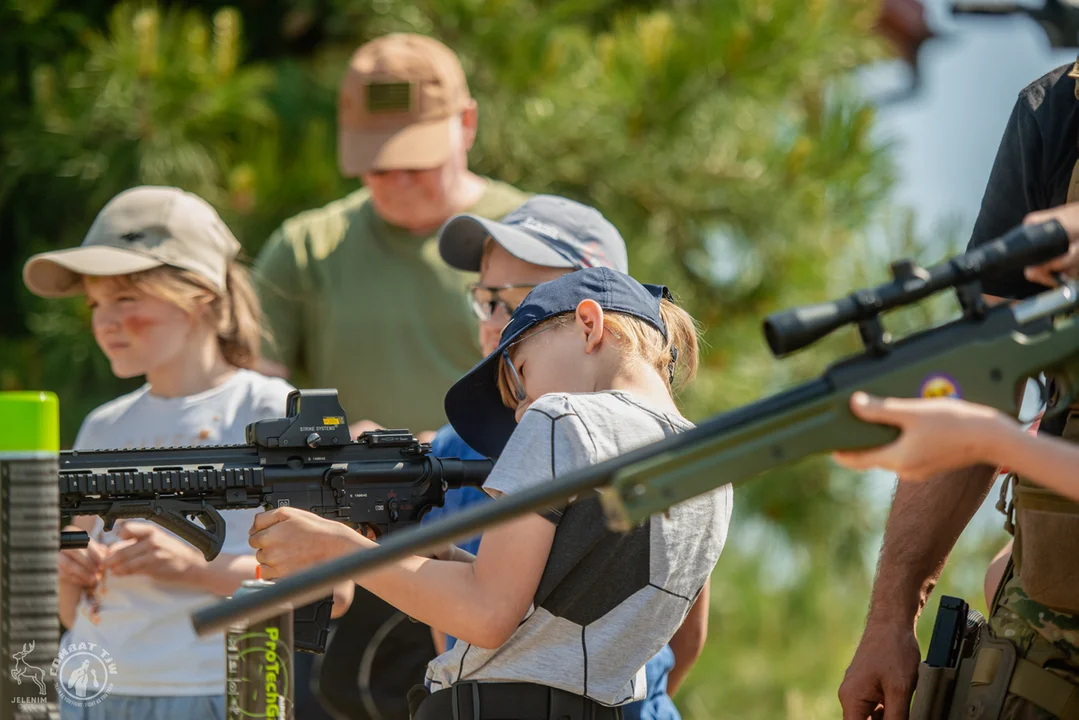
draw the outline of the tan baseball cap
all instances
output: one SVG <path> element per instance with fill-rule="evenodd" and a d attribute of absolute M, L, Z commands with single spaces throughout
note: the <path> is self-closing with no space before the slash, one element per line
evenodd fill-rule
<path fill-rule="evenodd" d="M 23 269 L 24 282 L 33 293 L 45 297 L 62 297 L 83 293 L 82 275 L 109 276 L 130 274 L 166 265 L 191 271 L 208 280 L 221 292 L 225 291 L 228 265 L 241 249 L 240 244 L 211 205 L 196 195 L 171 187 L 141 186 L 119 193 L 100 211 L 80 247 L 37 254 L 29 259 Z"/>
<path fill-rule="evenodd" d="M 348 70 L 340 86 L 338 108 L 338 159 L 342 174 L 354 177 L 371 170 L 428 169 L 442 165 L 449 159 L 453 118 L 470 105 L 471 99 L 464 73 L 457 57 L 448 47 L 429 37 L 412 34 L 390 34 L 363 45 L 352 56 Z"/>

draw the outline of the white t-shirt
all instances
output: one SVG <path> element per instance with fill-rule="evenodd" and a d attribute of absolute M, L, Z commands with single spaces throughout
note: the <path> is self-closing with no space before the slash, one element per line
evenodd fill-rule
<path fill-rule="evenodd" d="M 213 594 L 151 579 L 145 575 L 117 576 L 106 572 L 103 591 L 98 590 L 99 623 L 93 624 L 85 596 L 79 604 L 73 629 L 64 637 L 64 643 L 95 643 L 115 659 L 116 672 L 109 677 L 115 695 L 161 696 L 176 695 L 219 695 L 224 693 L 225 673 L 224 639 L 221 633 L 201 638 L 194 633 L 188 615 L 192 609 L 210 602 Z M 284 416 L 286 397 L 291 388 L 287 382 L 247 370 L 239 370 L 223 384 L 211 390 L 182 398 L 162 398 L 150 394 L 148 385 L 97 408 L 84 421 L 73 447 L 78 450 L 117 449 L 244 443 L 245 426 L 257 420 Z M 257 510 L 222 511 L 227 526 L 222 554 L 252 554 L 247 534 Z M 116 543 L 115 532 L 103 533 L 99 518 L 90 537 L 107 544 Z"/>

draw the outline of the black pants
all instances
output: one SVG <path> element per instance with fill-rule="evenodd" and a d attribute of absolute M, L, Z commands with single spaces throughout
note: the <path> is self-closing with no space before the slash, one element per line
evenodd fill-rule
<path fill-rule="evenodd" d="M 317 694 L 332 718 L 343 720 L 409 720 L 407 695 L 411 687 L 424 681 L 427 664 L 437 655 L 429 626 L 410 621 L 405 615 L 357 585 L 353 601 L 347 613 L 337 621 L 325 655 L 315 664 L 318 669 Z M 297 718 L 307 720 L 297 707 Z"/>

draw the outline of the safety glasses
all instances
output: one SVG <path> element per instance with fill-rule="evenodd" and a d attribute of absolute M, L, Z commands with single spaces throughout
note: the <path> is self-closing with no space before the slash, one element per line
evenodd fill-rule
<path fill-rule="evenodd" d="M 478 318 L 483 321 L 489 320 L 500 307 L 505 311 L 507 316 L 511 315 L 535 286 L 534 284 L 516 284 L 497 286 L 484 286 L 476 284 L 469 287 L 469 295 L 473 311 Z"/>
<path fill-rule="evenodd" d="M 507 368 L 511 383 L 511 390 L 518 403 L 523 402 L 527 396 L 522 379 L 515 366 L 509 354 L 509 349 L 544 332 L 562 326 L 557 323 L 553 323 L 544 328 L 520 338 L 508 344 L 502 351 L 502 358 Z"/>

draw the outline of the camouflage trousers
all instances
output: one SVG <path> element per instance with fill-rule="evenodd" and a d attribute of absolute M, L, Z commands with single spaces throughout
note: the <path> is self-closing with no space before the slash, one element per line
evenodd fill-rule
<path fill-rule="evenodd" d="M 1056 612 L 1028 598 L 1010 567 L 997 594 L 994 610 L 988 621 L 990 631 L 994 637 L 1012 642 L 1017 648 L 1019 656 L 1028 660 L 1079 686 L 1079 617 Z M 1008 694 L 1000 718 L 1004 720 L 1057 720 L 1057 716 L 1028 700 Z"/>
<path fill-rule="evenodd" d="M 1000 716 L 1001 720 L 1057 720 L 1057 716 L 1050 713 L 1031 702 L 1022 698 L 1009 694 L 1006 699 L 1003 710 Z"/>

